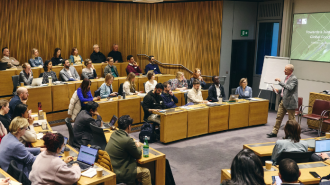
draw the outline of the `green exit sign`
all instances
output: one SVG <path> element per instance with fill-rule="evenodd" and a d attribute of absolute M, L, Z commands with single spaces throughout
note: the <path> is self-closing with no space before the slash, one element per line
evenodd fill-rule
<path fill-rule="evenodd" d="M 250 30 L 241 30 L 241 37 L 248 37 L 249 31 Z"/>

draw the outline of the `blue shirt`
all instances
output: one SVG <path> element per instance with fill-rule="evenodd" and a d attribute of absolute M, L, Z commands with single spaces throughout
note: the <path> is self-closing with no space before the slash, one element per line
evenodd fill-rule
<path fill-rule="evenodd" d="M 19 96 L 15 95 L 11 100 L 9 103 L 9 107 L 10 109 L 7 115 L 8 118 L 11 119 L 14 112 L 14 110 L 16 106 L 17 105 L 22 103 L 22 102 Z"/>
<path fill-rule="evenodd" d="M 5 171 L 7 171 L 11 161 L 14 160 L 17 164 L 18 169 L 22 170 L 27 177 L 29 177 L 29 174 L 36 157 L 40 152 L 40 148 L 29 148 L 24 146 L 15 136 L 10 133 L 8 133 L 2 140 L 0 144 L 0 164 L 1 168 Z"/>
<path fill-rule="evenodd" d="M 238 86 L 235 92 L 235 94 L 238 94 L 240 99 L 245 98 L 252 98 L 252 88 L 248 86 L 246 86 L 244 91 L 243 93 L 243 89 L 240 85 L 239 88 Z"/>
<path fill-rule="evenodd" d="M 87 96 L 89 97 L 86 98 L 83 96 L 81 88 L 79 87 L 77 90 L 77 96 L 79 97 L 81 104 L 82 109 L 84 106 L 85 108 L 85 102 L 92 101 L 93 101 L 93 97 L 90 90 L 87 92 Z"/>
<path fill-rule="evenodd" d="M 145 69 L 145 73 L 146 73 L 151 70 L 153 70 L 155 74 L 161 74 L 161 73 L 157 64 L 153 64 L 149 63 L 150 64 L 146 65 Z"/>

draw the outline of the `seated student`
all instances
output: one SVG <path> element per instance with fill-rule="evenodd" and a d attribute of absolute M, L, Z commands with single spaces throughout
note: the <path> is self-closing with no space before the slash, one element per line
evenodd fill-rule
<path fill-rule="evenodd" d="M 53 56 L 51 59 L 53 65 L 56 66 L 62 63 L 63 58 L 61 56 L 61 49 L 59 48 L 55 48 Z"/>
<path fill-rule="evenodd" d="M 144 120 L 152 121 L 160 124 L 160 116 L 151 112 L 155 111 L 158 111 L 162 109 L 166 109 L 166 107 L 165 105 L 162 97 L 161 94 L 164 89 L 164 88 L 163 84 L 159 83 L 158 83 L 153 91 L 151 91 L 144 97 L 142 106 L 144 111 Z"/>
<path fill-rule="evenodd" d="M 77 90 L 77 95 L 79 98 L 81 105 L 82 108 L 86 107 L 85 106 L 85 102 L 94 101 L 100 100 L 100 97 L 97 97 L 93 98 L 93 97 L 90 90 L 91 82 L 90 80 L 85 78 L 82 82 L 80 86 Z"/>
<path fill-rule="evenodd" d="M 90 123 L 94 124 L 96 126 L 101 127 L 103 126 L 103 122 L 101 117 L 97 111 L 98 103 L 97 103 L 93 101 L 89 101 L 86 105 L 85 110 L 82 110 L 77 116 L 75 120 L 74 127 L 73 126 L 74 138 L 75 142 L 79 144 L 79 145 L 83 145 L 87 146 L 93 138 L 92 131 L 90 127 Z M 94 116 L 98 116 L 97 117 L 96 121 L 93 117 Z"/>
<path fill-rule="evenodd" d="M 11 68 L 15 68 L 15 67 L 19 66 L 20 63 L 13 57 L 10 57 L 10 53 L 8 47 L 4 47 L 3 49 L 2 47 L 3 59 L 2 57 L 1 62 L 3 62 L 3 63 L 7 62 L 7 69 Z"/>
<path fill-rule="evenodd" d="M 125 93 L 127 95 L 134 95 L 138 94 L 138 91 L 136 91 L 136 87 L 134 81 L 135 83 L 135 75 L 132 71 L 131 73 L 129 73 L 126 79 L 126 80 L 123 85 L 123 93 Z"/>
<path fill-rule="evenodd" d="M 193 83 L 193 88 L 188 91 L 187 99 L 187 103 L 189 104 L 193 103 L 194 104 L 202 103 L 206 103 L 209 101 L 203 100 L 202 93 L 200 87 L 200 82 L 197 80 L 196 79 Z"/>
<path fill-rule="evenodd" d="M 46 60 L 43 67 L 44 71 L 42 76 L 43 78 L 42 83 L 44 84 L 48 84 L 49 82 L 49 76 L 51 77 L 52 81 L 53 82 L 58 81 L 58 79 L 56 74 L 53 70 L 52 72 L 52 62 L 50 60 Z"/>
<path fill-rule="evenodd" d="M 70 57 L 71 62 L 75 64 L 82 64 L 83 60 L 81 56 L 81 55 L 78 54 L 78 49 L 75 47 L 73 48 L 72 49 Z"/>
<path fill-rule="evenodd" d="M 19 140 L 25 133 L 28 128 L 29 124 L 26 118 L 16 117 L 11 123 L 9 129 L 10 132 L 3 138 L 0 144 L 0 165 L 2 170 L 7 171 L 11 161 L 14 160 L 17 164 L 18 169 L 24 172 L 24 173 L 28 178 L 33 163 L 36 157 L 40 152 L 45 151 L 45 148 L 29 148 L 24 146 Z"/>
<path fill-rule="evenodd" d="M 8 114 L 9 110 L 9 104 L 8 100 L 4 99 L 1 99 L 0 102 L 0 121 L 6 129 L 8 133 L 9 131 L 10 119 L 5 115 Z"/>
<path fill-rule="evenodd" d="M 26 104 L 26 103 L 28 99 L 29 93 L 28 95 L 28 90 L 24 87 L 19 87 L 16 91 L 16 95 L 10 100 L 9 105 L 9 112 L 6 114 L 9 119 L 11 119 L 15 109 L 16 105 L 21 104 Z"/>
<path fill-rule="evenodd" d="M 171 90 L 171 87 L 169 83 L 168 82 L 164 82 L 163 84 L 164 88 L 164 90 L 162 94 L 161 95 L 163 99 L 164 103 L 167 109 L 168 108 L 173 108 L 177 107 L 176 104 L 177 102 L 178 104 L 178 98 L 176 97 L 175 96 Z"/>
<path fill-rule="evenodd" d="M 68 59 L 63 59 L 62 62 L 63 66 L 64 66 L 62 70 L 60 72 L 60 76 L 61 74 L 62 81 L 76 81 L 80 80 L 80 77 L 77 71 L 76 72 L 76 68 L 72 66 L 70 66 L 70 63 Z"/>
<path fill-rule="evenodd" d="M 113 92 L 113 88 L 112 85 L 114 78 L 109 72 L 105 77 L 105 81 L 104 82 L 100 87 L 100 94 L 101 98 L 106 98 L 110 96 L 117 96 L 118 93 L 117 92 Z"/>
<path fill-rule="evenodd" d="M 235 94 L 238 94 L 240 99 L 248 98 L 252 98 L 252 88 L 248 86 L 247 85 L 247 78 L 242 78 L 240 81 L 239 85 L 241 86 L 238 86 L 235 92 Z"/>
<path fill-rule="evenodd" d="M 297 164 L 294 160 L 287 158 L 282 160 L 281 160 L 279 164 L 279 176 L 282 181 L 282 185 L 296 184 L 298 185 L 303 184 L 298 182 L 298 178 L 300 177 L 301 173 Z"/>
<path fill-rule="evenodd" d="M 301 140 L 301 135 L 300 137 L 301 132 L 301 128 L 299 123 L 296 122 L 298 121 L 292 120 L 288 120 L 284 128 L 285 136 L 283 140 L 277 140 L 274 147 L 271 159 L 273 160 L 275 166 L 277 159 L 283 151 L 288 152 L 307 152 L 308 148 L 308 143 L 305 141 Z"/>
<path fill-rule="evenodd" d="M 113 168 L 114 172 L 116 176 L 117 183 L 124 183 L 135 184 L 135 179 L 141 179 L 142 185 L 151 185 L 151 177 L 149 169 L 143 167 L 137 166 L 136 160 L 142 158 L 142 153 L 141 148 L 142 144 L 138 142 L 134 142 L 133 138 L 129 136 L 131 130 L 131 126 L 134 120 L 128 115 L 122 115 L 118 120 L 118 130 L 112 133 L 108 143 L 105 149 L 105 151 L 109 154 Z"/>
<path fill-rule="evenodd" d="M 33 58 L 29 59 L 29 63 L 31 64 L 31 67 L 40 67 L 38 66 L 42 67 L 43 65 L 43 61 L 41 57 L 39 57 L 39 54 L 38 49 L 34 48 L 32 50 L 32 57 Z"/>
<path fill-rule="evenodd" d="M 34 129 L 34 128 L 33 124 L 34 120 L 31 116 L 31 111 L 28 110 L 28 106 L 24 104 L 18 104 L 15 108 L 14 113 L 12 119 L 14 119 L 17 117 L 21 117 L 27 119 L 27 120 L 29 124 L 26 130 L 24 135 L 19 139 L 19 141 L 26 145 L 29 145 L 29 143 L 36 142 L 37 140 L 37 135 Z"/>
<path fill-rule="evenodd" d="M 63 159 L 59 158 L 59 155 L 63 147 L 65 147 L 63 134 L 57 133 L 48 133 L 43 136 L 44 143 L 47 150 L 40 153 L 36 158 L 32 166 L 32 169 L 29 175 L 29 179 L 33 185 L 44 184 L 52 185 L 61 184 L 72 184 L 76 183 L 79 179 L 81 175 L 81 171 L 79 165 L 75 163 L 70 167 L 66 164 L 73 160 L 73 156 L 68 156 Z"/>
<path fill-rule="evenodd" d="M 213 76 L 212 78 L 213 84 L 209 87 L 208 92 L 208 96 L 207 100 L 209 100 L 211 102 L 218 102 L 219 100 L 219 98 L 225 99 L 225 93 L 224 88 L 220 83 L 219 77 L 217 76 Z"/>
<path fill-rule="evenodd" d="M 174 89 L 175 91 L 186 90 L 188 87 L 188 83 L 184 76 L 184 73 L 182 72 L 177 72 L 176 77 L 177 78 L 173 79 L 170 80 L 171 88 L 172 92 Z"/>
<path fill-rule="evenodd" d="M 104 76 L 107 76 L 105 75 L 110 74 L 114 77 L 119 77 L 119 72 L 118 74 L 117 68 L 114 64 L 113 66 L 114 62 L 114 59 L 112 57 L 108 57 L 106 60 L 108 64 L 104 69 Z"/>
<path fill-rule="evenodd" d="M 30 64 L 26 63 L 25 62 L 22 66 L 23 70 L 20 72 L 19 77 L 19 83 L 24 82 L 24 85 L 31 85 L 33 80 L 33 72 L 32 72 Z"/>
<path fill-rule="evenodd" d="M 123 61 L 121 52 L 118 51 L 119 47 L 118 44 L 113 44 L 113 50 L 109 52 L 108 57 L 112 57 L 113 58 L 115 63 L 122 63 Z"/>
<path fill-rule="evenodd" d="M 200 82 L 201 87 L 204 88 L 205 84 L 206 85 L 205 81 L 204 81 L 202 76 L 201 75 L 200 69 L 199 68 L 195 68 L 193 75 L 193 76 L 194 77 L 190 78 L 190 82 L 191 86 L 190 84 L 189 88 L 192 88 L 192 85 L 195 79 L 199 80 Z"/>
<path fill-rule="evenodd" d="M 231 167 L 231 180 L 224 180 L 221 185 L 244 185 L 264 185 L 266 184 L 264 180 L 264 170 L 261 162 L 259 158 L 254 152 L 249 149 L 243 149 L 236 155 L 232 162 Z"/>
<path fill-rule="evenodd" d="M 142 72 L 137 62 L 134 61 L 134 57 L 132 55 L 128 55 L 127 58 L 127 60 L 129 63 L 126 68 L 126 70 L 127 74 L 131 73 L 131 72 L 135 74 L 136 75 L 142 74 Z"/>
<path fill-rule="evenodd" d="M 99 45 L 95 44 L 93 47 L 93 51 L 94 50 L 92 54 L 90 55 L 90 59 L 91 59 L 93 63 L 104 63 L 106 60 L 106 58 L 104 54 L 100 52 L 100 48 Z"/>
<path fill-rule="evenodd" d="M 150 91 L 154 90 L 155 86 L 156 86 L 157 82 L 155 79 L 154 81 L 155 77 L 155 73 L 152 71 L 148 71 L 147 76 L 148 80 L 145 84 L 145 92 L 148 93 Z"/>
<path fill-rule="evenodd" d="M 84 64 L 86 67 L 87 68 L 83 68 L 82 71 L 82 78 L 85 79 L 85 78 L 90 79 L 98 79 L 97 74 L 91 60 L 90 59 L 86 59 L 84 63 Z"/>
<path fill-rule="evenodd" d="M 155 62 L 155 60 L 154 56 L 149 56 L 149 61 L 150 63 L 146 65 L 145 69 L 145 73 L 146 73 L 151 70 L 156 74 L 161 74 L 161 73 L 158 66 Z"/>

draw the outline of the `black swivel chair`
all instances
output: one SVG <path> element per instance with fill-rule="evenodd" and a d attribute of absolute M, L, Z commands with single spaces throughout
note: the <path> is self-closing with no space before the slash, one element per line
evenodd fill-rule
<path fill-rule="evenodd" d="M 145 89 L 145 83 L 143 83 L 144 91 L 147 93 Z"/>
<path fill-rule="evenodd" d="M 17 168 L 17 165 L 15 161 L 13 160 L 12 160 L 8 168 L 7 173 L 18 181 L 24 185 L 31 185 L 31 182 L 21 170 Z"/>
<path fill-rule="evenodd" d="M 80 149 L 80 145 L 74 142 L 74 135 L 72 126 L 69 118 L 65 118 L 65 122 L 68 129 L 69 135 L 69 142 L 68 142 L 71 147 L 72 145 L 72 147 Z"/>
<path fill-rule="evenodd" d="M 43 77 L 43 73 L 40 73 L 39 78 Z"/>
<path fill-rule="evenodd" d="M 123 96 L 123 83 L 121 83 L 119 87 L 118 94 L 119 95 Z"/>
<path fill-rule="evenodd" d="M 17 86 L 19 85 L 19 76 L 18 75 L 14 75 L 13 77 L 12 75 L 13 87 L 13 95 L 16 95 Z"/>
<path fill-rule="evenodd" d="M 103 150 L 104 150 L 107 144 L 106 137 L 105 137 L 103 129 L 94 125 L 91 123 L 90 122 L 90 127 L 92 131 L 93 137 L 93 139 L 91 141 L 91 145 L 96 145 L 100 147 L 102 151 Z"/>
<path fill-rule="evenodd" d="M 275 163 L 279 164 L 282 159 L 289 158 L 293 160 L 297 163 L 302 163 L 309 162 L 312 154 L 314 153 L 310 151 L 306 151 L 308 152 L 282 152 L 278 158 L 277 157 L 277 162 Z"/>
<path fill-rule="evenodd" d="M 206 83 L 206 85 L 201 89 L 205 90 L 208 90 L 213 83 Z"/>
<path fill-rule="evenodd" d="M 185 92 L 184 94 L 185 104 L 187 104 L 187 100 L 188 98 L 187 95 L 188 97 L 188 92 Z"/>

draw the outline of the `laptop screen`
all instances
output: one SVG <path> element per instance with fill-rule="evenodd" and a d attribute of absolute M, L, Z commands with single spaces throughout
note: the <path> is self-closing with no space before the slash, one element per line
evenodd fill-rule
<path fill-rule="evenodd" d="M 98 150 L 96 149 L 90 148 L 86 146 L 82 145 L 81 145 L 77 160 L 85 163 L 91 165 L 93 165 L 96 159 L 97 154 Z"/>
<path fill-rule="evenodd" d="M 114 125 L 118 118 L 114 115 L 113 116 L 111 120 L 110 119 L 109 125 L 112 126 Z"/>
<path fill-rule="evenodd" d="M 68 138 L 66 137 L 64 137 L 64 145 L 66 145 L 68 140 Z M 64 146 L 61 151 L 61 153 L 63 153 L 65 148 L 65 146 Z"/>
<path fill-rule="evenodd" d="M 330 140 L 315 140 L 315 152 L 326 152 L 330 151 Z"/>

